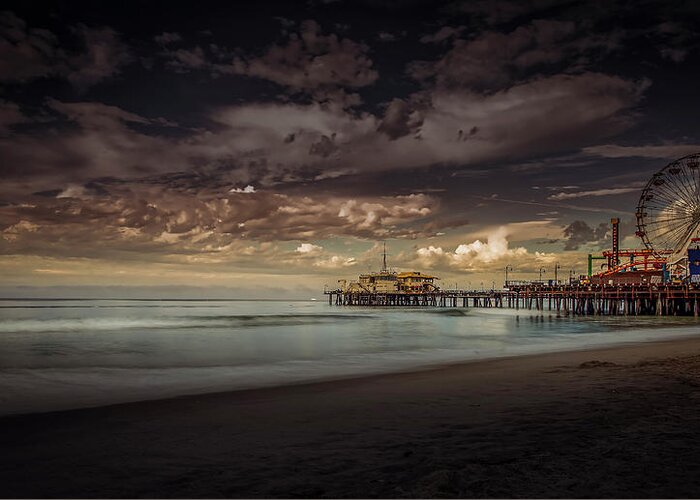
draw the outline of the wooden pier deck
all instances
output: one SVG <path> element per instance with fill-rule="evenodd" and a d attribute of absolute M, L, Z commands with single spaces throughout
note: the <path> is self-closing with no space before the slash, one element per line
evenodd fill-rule
<path fill-rule="evenodd" d="M 700 286 L 671 284 L 665 285 L 638 285 L 536 286 L 519 286 L 505 290 L 485 291 L 449 290 L 421 293 L 393 293 L 345 292 L 341 290 L 325 291 L 330 305 L 346 306 L 423 307 L 452 307 L 503 308 L 543 311 L 555 311 L 560 314 L 585 315 L 639 315 L 698 316 L 700 312 Z"/>

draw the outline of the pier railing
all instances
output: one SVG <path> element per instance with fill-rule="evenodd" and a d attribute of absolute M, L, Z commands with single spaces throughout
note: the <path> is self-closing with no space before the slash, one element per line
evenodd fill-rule
<path fill-rule="evenodd" d="M 518 286 L 502 290 L 479 291 L 467 290 L 445 290 L 420 293 L 393 293 L 349 292 L 338 289 L 326 291 L 330 305 L 349 306 L 378 306 L 391 307 L 395 306 L 505 308 L 544 311 L 555 311 L 561 314 L 586 315 L 692 315 L 697 317 L 700 312 L 700 286 L 670 284 L 666 285 L 650 284 L 646 285 L 599 285 L 577 286 Z"/>

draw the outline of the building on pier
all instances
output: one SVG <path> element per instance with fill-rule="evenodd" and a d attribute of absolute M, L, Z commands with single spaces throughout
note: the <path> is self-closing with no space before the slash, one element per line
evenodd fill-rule
<path fill-rule="evenodd" d="M 408 293 L 412 294 L 429 293 L 434 293 L 440 290 L 435 281 L 440 279 L 436 276 L 423 273 L 418 271 L 398 272 L 387 268 L 386 251 L 386 244 L 384 244 L 383 259 L 383 268 L 378 272 L 372 272 L 359 275 L 358 281 L 338 280 L 339 290 L 345 293 Z"/>

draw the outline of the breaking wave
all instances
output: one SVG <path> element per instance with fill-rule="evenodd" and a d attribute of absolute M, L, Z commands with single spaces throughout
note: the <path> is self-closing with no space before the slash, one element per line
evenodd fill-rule
<path fill-rule="evenodd" d="M 372 315 L 352 314 L 272 314 L 244 315 L 199 315 L 159 318 L 89 318 L 59 319 L 17 319 L 0 321 L 0 332 L 43 332 L 94 331 L 137 329 L 177 329 L 202 328 L 266 327 L 281 326 L 294 326 L 310 324 L 330 323 L 372 318 Z"/>

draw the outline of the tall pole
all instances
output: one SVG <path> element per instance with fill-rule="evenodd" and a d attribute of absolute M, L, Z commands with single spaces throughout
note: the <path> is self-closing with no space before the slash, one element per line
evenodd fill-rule
<path fill-rule="evenodd" d="M 558 284 L 558 270 L 562 267 L 557 263 L 555 263 L 554 270 L 554 278 L 555 284 Z"/>
<path fill-rule="evenodd" d="M 539 279 L 540 283 L 542 280 L 542 276 L 543 272 L 546 272 L 546 269 L 542 267 L 540 267 L 539 270 Z"/>
<path fill-rule="evenodd" d="M 387 270 L 386 251 L 386 243 L 384 240 L 383 245 L 383 267 L 382 271 L 386 272 Z"/>
<path fill-rule="evenodd" d="M 505 268 L 505 278 L 504 287 L 507 288 L 508 286 L 508 272 L 513 270 L 512 266 L 508 265 L 506 265 Z"/>
<path fill-rule="evenodd" d="M 620 263 L 619 254 L 619 218 L 611 218 L 612 230 L 612 252 L 613 250 L 612 265 L 617 267 Z"/>

